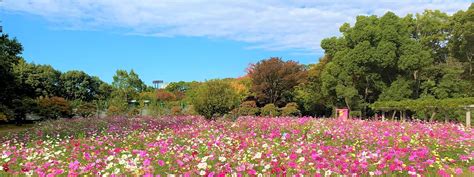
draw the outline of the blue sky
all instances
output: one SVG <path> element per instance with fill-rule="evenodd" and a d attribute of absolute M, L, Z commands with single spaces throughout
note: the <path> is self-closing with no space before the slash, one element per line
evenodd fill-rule
<path fill-rule="evenodd" d="M 113 0 L 4 0 L 1 5 L 0 17 L 5 32 L 19 40 L 25 46 L 23 56 L 26 60 L 40 64 L 49 64 L 62 71 L 73 70 L 83 70 L 92 75 L 98 76 L 105 81 L 111 82 L 116 69 L 134 69 L 147 84 L 151 85 L 152 80 L 161 79 L 167 82 L 184 80 L 185 81 L 242 76 L 249 63 L 253 63 L 272 56 L 295 60 L 305 64 L 315 63 L 322 54 L 319 43 L 324 38 L 339 35 L 338 28 L 344 22 L 353 22 L 356 15 L 382 14 L 388 11 L 393 11 L 399 15 L 421 12 L 425 9 L 438 9 L 450 13 L 467 8 L 471 1 L 372 1 L 311 1 L 307 0 L 279 1 L 274 0 L 256 1 L 166 0 L 145 0 L 139 1 Z"/>

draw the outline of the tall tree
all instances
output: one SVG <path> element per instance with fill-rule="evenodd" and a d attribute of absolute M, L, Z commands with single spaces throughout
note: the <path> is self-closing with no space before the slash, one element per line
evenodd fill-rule
<path fill-rule="evenodd" d="M 307 82 L 302 83 L 295 87 L 295 100 L 302 106 L 302 110 L 303 114 L 308 115 L 312 115 L 312 116 L 316 115 L 320 116 L 327 115 L 328 106 L 333 104 L 332 99 L 322 93 L 321 86 L 322 82 L 321 81 L 321 73 L 325 67 L 327 63 L 331 61 L 331 57 L 329 55 L 325 55 L 325 56 L 321 58 L 317 64 L 310 65 L 308 71 L 308 77 Z"/>
<path fill-rule="evenodd" d="M 14 65 L 19 62 L 21 58 L 20 56 L 23 50 L 22 45 L 15 39 L 10 39 L 8 35 L 2 34 L 0 38 L 0 105 L 8 105 L 12 99 L 15 94 L 16 85 L 15 78 L 13 71 Z"/>
<path fill-rule="evenodd" d="M 60 78 L 64 97 L 70 100 L 80 100 L 88 102 L 94 100 L 99 97 L 101 93 L 100 90 L 100 85 L 103 83 L 97 78 L 92 77 L 82 71 L 72 70 L 74 71 L 69 71 L 63 74 L 62 74 Z"/>
<path fill-rule="evenodd" d="M 220 80 L 211 80 L 206 82 L 199 86 L 196 90 L 196 94 L 192 101 L 194 108 L 199 114 L 209 119 L 213 118 L 216 116 L 221 116 L 227 113 L 238 105 L 239 100 L 238 95 L 235 89 L 227 82 Z"/>
<path fill-rule="evenodd" d="M 14 71 L 17 81 L 19 85 L 19 89 L 17 93 L 33 98 L 41 96 L 56 96 L 60 95 L 61 90 L 61 86 L 60 81 L 61 72 L 55 69 L 49 65 L 38 65 L 33 63 L 29 63 L 22 59 L 14 66 Z"/>
<path fill-rule="evenodd" d="M 474 78 L 473 67 L 474 63 L 473 59 L 474 55 L 474 4 L 473 2 L 467 11 L 460 11 L 456 13 L 452 16 L 452 20 L 450 25 L 452 26 L 452 31 L 450 40 L 448 45 L 451 55 L 461 61 L 466 63 L 467 73 L 468 78 L 474 83 Z"/>
<path fill-rule="evenodd" d="M 128 72 L 124 70 L 117 70 L 115 75 L 113 76 L 113 80 L 112 85 L 115 90 L 113 94 L 114 96 L 119 97 L 127 101 L 128 101 L 136 97 L 138 93 L 146 89 L 146 86 L 136 73 L 132 70 Z"/>
<path fill-rule="evenodd" d="M 306 73 L 303 66 L 298 63 L 294 61 L 284 61 L 280 58 L 272 58 L 260 61 L 257 63 L 250 69 L 248 74 L 252 81 L 252 86 L 251 90 L 256 96 L 260 104 L 264 105 L 265 104 L 272 103 L 281 106 L 283 106 L 292 99 L 292 92 L 294 87 L 300 83 L 304 81 Z"/>

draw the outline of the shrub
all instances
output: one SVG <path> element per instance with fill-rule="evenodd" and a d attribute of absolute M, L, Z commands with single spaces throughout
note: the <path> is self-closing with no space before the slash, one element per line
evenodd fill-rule
<path fill-rule="evenodd" d="M 196 111 L 207 119 L 209 119 L 226 114 L 235 107 L 238 103 L 238 96 L 235 90 L 227 83 L 223 81 L 219 80 L 212 80 L 204 83 L 198 87 L 196 91 L 195 96 L 192 100 L 192 104 L 193 104 Z"/>
<path fill-rule="evenodd" d="M 78 116 L 85 117 L 91 117 L 97 110 L 96 105 L 92 103 L 87 102 L 83 102 L 78 105 L 76 109 L 76 113 Z"/>
<path fill-rule="evenodd" d="M 283 109 L 282 107 L 282 115 L 285 116 L 301 116 L 301 113 L 299 109 L 298 110 L 298 105 L 296 104 L 297 103 L 292 102 L 288 103 Z"/>
<path fill-rule="evenodd" d="M 261 115 L 264 116 L 279 116 L 280 114 L 280 113 L 277 107 L 273 104 L 268 104 L 264 106 L 261 110 Z"/>
<path fill-rule="evenodd" d="M 14 112 L 6 107 L 7 106 L 0 105 L 0 121 L 8 121 L 12 118 L 14 113 L 12 113 Z"/>
<path fill-rule="evenodd" d="M 238 109 L 238 115 L 241 116 L 254 116 L 258 114 L 259 110 L 259 108 L 257 106 L 255 101 L 246 101 L 242 103 Z"/>
<path fill-rule="evenodd" d="M 156 95 L 156 99 L 159 101 L 172 101 L 176 99 L 176 95 L 171 92 L 161 89 L 159 90 L 157 90 Z"/>
<path fill-rule="evenodd" d="M 171 109 L 171 115 L 176 115 L 174 116 L 178 115 L 182 115 L 182 110 L 180 106 L 173 106 Z"/>
<path fill-rule="evenodd" d="M 109 100 L 109 104 L 107 112 L 107 115 L 112 116 L 124 115 L 127 114 L 128 110 L 128 103 L 124 100 L 123 100 L 119 97 L 115 97 Z"/>
<path fill-rule="evenodd" d="M 195 110 L 193 105 L 189 105 L 185 107 L 182 111 L 184 115 L 198 115 L 198 114 Z"/>
<path fill-rule="evenodd" d="M 350 111 L 349 114 L 350 117 L 355 117 L 359 118 L 362 117 L 362 111 L 358 110 L 356 111 Z"/>
<path fill-rule="evenodd" d="M 50 118 L 54 119 L 66 117 L 71 117 L 72 109 L 68 101 L 61 97 L 47 97 L 43 98 L 40 98 L 38 101 L 39 111 L 39 115 L 42 116 L 46 118 Z"/>

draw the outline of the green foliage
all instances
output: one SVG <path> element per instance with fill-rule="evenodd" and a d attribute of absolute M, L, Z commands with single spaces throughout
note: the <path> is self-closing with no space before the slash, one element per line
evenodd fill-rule
<path fill-rule="evenodd" d="M 448 47 L 449 51 L 452 56 L 465 64 L 465 72 L 464 77 L 468 78 L 473 84 L 474 78 L 473 70 L 474 60 L 473 61 L 474 55 L 474 2 L 470 6 L 467 11 L 459 11 L 453 15 L 450 25 L 451 29 L 451 35 L 452 35 L 449 39 Z M 471 86 L 471 91 L 472 90 L 472 84 Z"/>
<path fill-rule="evenodd" d="M 326 55 L 319 60 L 319 63 L 310 66 L 308 70 L 308 82 L 302 83 L 295 87 L 294 93 L 295 97 L 295 101 L 302 105 L 301 111 L 306 115 L 313 115 L 322 116 L 326 114 L 329 106 L 334 103 L 331 100 L 330 96 L 322 94 L 321 85 L 321 74 L 327 63 L 331 61 L 331 57 Z"/>
<path fill-rule="evenodd" d="M 398 17 L 393 12 L 388 12 L 381 17 L 373 16 L 358 16 L 354 26 L 347 24 L 342 25 L 340 29 L 343 37 L 333 37 L 325 39 L 321 42 L 321 46 L 325 51 L 325 57 L 332 58 L 329 62 L 323 61 L 324 66 L 319 80 L 309 79 L 310 83 L 298 89 L 296 93 L 299 102 L 307 109 L 310 95 L 309 88 L 321 92 L 323 98 L 330 101 L 323 103 L 327 106 L 338 107 L 344 106 L 352 110 L 362 110 L 362 116 L 367 116 L 369 112 L 367 105 L 379 101 L 399 101 L 407 99 L 415 99 L 432 97 L 440 99 L 472 96 L 472 81 L 467 76 L 469 71 L 463 66 L 470 66 L 469 49 L 474 45 L 464 45 L 470 42 L 468 37 L 471 32 L 467 32 L 472 26 L 469 20 L 473 7 L 471 6 L 467 12 L 460 11 L 451 17 L 444 12 L 428 10 L 420 14 L 416 14 L 416 18 L 410 14 L 402 18 Z M 451 35 L 458 36 L 455 40 Z"/>
<path fill-rule="evenodd" d="M 261 116 L 271 116 L 269 117 L 279 116 L 280 114 L 279 109 L 278 111 L 278 107 L 277 107 L 273 104 L 269 104 L 265 105 L 262 109 L 261 107 Z"/>
<path fill-rule="evenodd" d="M 108 101 L 108 105 L 107 114 L 110 116 L 114 116 L 125 115 L 128 111 L 128 102 L 125 100 L 119 97 L 113 97 Z"/>
<path fill-rule="evenodd" d="M 146 86 L 136 73 L 132 70 L 128 72 L 124 70 L 117 70 L 115 75 L 113 77 L 112 87 L 114 88 L 114 92 L 111 94 L 115 97 L 118 97 L 126 100 L 127 101 L 135 99 L 138 95 L 138 93 L 142 92 L 142 91 L 146 90 Z"/>
<path fill-rule="evenodd" d="M 362 112 L 360 111 L 350 111 L 349 114 L 349 116 L 355 118 L 353 117 L 357 118 L 362 116 Z"/>
<path fill-rule="evenodd" d="M 241 116 L 256 116 L 259 112 L 259 108 L 257 106 L 255 101 L 244 101 L 246 102 L 242 102 L 238 109 L 238 115 Z"/>
<path fill-rule="evenodd" d="M 19 97 L 16 93 L 18 92 L 19 85 L 16 81 L 15 74 L 13 71 L 14 66 L 21 60 L 20 56 L 23 50 L 22 45 L 15 39 L 10 39 L 8 35 L 2 34 L 0 38 L 0 112 L 2 120 L 11 119 L 14 114 L 13 109 L 12 100 Z"/>
<path fill-rule="evenodd" d="M 474 104 L 474 97 L 468 97 L 464 98 L 450 98 L 444 99 L 424 98 L 413 100 L 408 99 L 399 101 L 378 101 L 370 105 L 372 109 L 380 111 L 411 111 L 415 112 L 419 116 L 424 116 L 420 118 L 424 118 L 434 120 L 434 115 L 442 115 L 448 118 L 454 117 L 455 113 L 457 112 L 462 115 L 463 106 L 470 105 Z"/>
<path fill-rule="evenodd" d="M 239 102 L 238 96 L 235 90 L 227 83 L 221 80 L 211 80 L 204 83 L 197 88 L 195 97 L 192 101 L 195 110 L 201 115 L 208 119 L 214 118 L 216 116 L 224 115 L 234 108 Z"/>
<path fill-rule="evenodd" d="M 38 99 L 39 113 L 39 115 L 45 117 L 43 118 L 52 119 L 63 118 L 67 118 L 72 116 L 72 108 L 67 100 L 61 97 L 46 97 Z"/>
<path fill-rule="evenodd" d="M 282 116 L 301 116 L 301 113 L 299 109 L 298 110 L 298 105 L 296 103 L 292 102 L 288 103 L 285 107 L 283 107 L 281 112 L 282 114 Z"/>
<path fill-rule="evenodd" d="M 103 92 L 101 90 L 101 85 L 105 84 L 99 78 L 90 76 L 82 71 L 78 71 L 72 70 L 74 71 L 69 71 L 61 75 L 60 79 L 61 81 L 63 93 L 64 97 L 70 100 L 74 100 L 91 101 L 103 97 L 107 96 L 102 96 Z"/>
<path fill-rule="evenodd" d="M 16 80 L 20 87 L 18 89 L 17 93 L 33 98 L 41 96 L 47 97 L 50 96 L 59 96 L 62 92 L 61 87 L 57 86 L 62 86 L 60 80 L 61 73 L 49 65 L 39 65 L 28 63 L 22 59 L 14 67 L 14 71 L 16 78 Z"/>
<path fill-rule="evenodd" d="M 411 98 L 413 93 L 412 88 L 414 83 L 410 80 L 405 79 L 405 78 L 400 77 L 395 80 L 395 81 L 391 83 L 390 87 L 384 89 L 380 96 L 379 100 L 382 101 L 387 101 L 389 100 L 398 101 Z"/>
<path fill-rule="evenodd" d="M 89 117 L 93 116 L 97 111 L 97 105 L 94 104 L 89 102 L 82 102 L 76 107 L 76 111 L 75 112 L 78 116 L 86 118 Z"/>

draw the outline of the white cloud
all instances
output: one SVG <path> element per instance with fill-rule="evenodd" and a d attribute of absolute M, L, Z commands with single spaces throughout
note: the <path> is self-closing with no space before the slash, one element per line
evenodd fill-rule
<path fill-rule="evenodd" d="M 27 13 L 41 16 L 55 23 L 57 27 L 67 29 L 106 30 L 116 30 L 128 34 L 134 34 L 154 36 L 190 36 L 218 38 L 247 42 L 250 44 L 249 48 L 262 48 L 270 50 L 296 49 L 310 53 L 316 53 L 321 52 L 319 44 L 322 39 L 332 36 L 339 35 L 338 28 L 343 22 L 353 22 L 357 15 L 375 14 L 380 15 L 390 10 L 400 15 L 421 12 L 425 9 L 438 9 L 450 13 L 467 8 L 471 2 L 459 0 L 441 1 L 429 1 L 425 0 L 413 1 L 371 1 L 367 0 L 359 1 L 327 0 L 323 1 L 311 0 L 295 0 L 289 1 L 263 0 L 259 1 L 253 0 L 226 1 L 222 0 L 86 0 L 3 0 L 2 9 L 13 13 Z"/>

